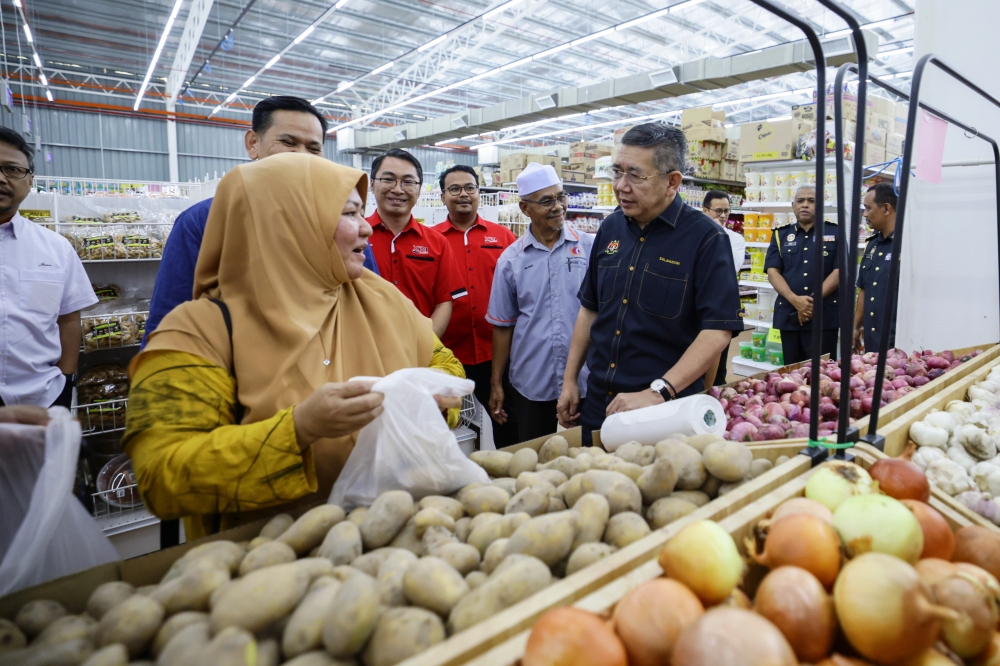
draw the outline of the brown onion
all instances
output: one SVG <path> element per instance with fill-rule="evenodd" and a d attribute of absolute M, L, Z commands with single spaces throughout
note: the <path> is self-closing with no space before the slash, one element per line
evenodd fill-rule
<path fill-rule="evenodd" d="M 894 664 L 894 666 L 955 666 L 956 662 L 947 656 L 935 649 L 931 648 L 909 659 Z"/>
<path fill-rule="evenodd" d="M 955 564 L 938 558 L 919 559 L 913 566 L 924 584 L 929 588 L 935 584 L 956 574 L 957 568 Z"/>
<path fill-rule="evenodd" d="M 954 620 L 945 620 L 942 629 L 942 638 L 951 650 L 964 659 L 976 657 L 988 648 L 1000 615 L 996 597 L 979 579 L 969 573 L 956 569 L 956 574 L 933 585 L 931 590 L 937 604 L 959 611 L 960 617 Z"/>
<path fill-rule="evenodd" d="M 618 602 L 613 614 L 613 625 L 626 650 L 630 666 L 656 666 L 669 663 L 676 642 L 682 630 L 704 614 L 704 608 L 695 594 L 682 584 L 674 580 L 663 578 L 658 578 L 646 582 L 628 593 Z"/>
<path fill-rule="evenodd" d="M 782 566 L 773 570 L 764 577 L 758 588 L 755 598 L 755 611 L 772 622 L 786 638 L 800 661 L 811 663 L 824 658 L 829 652 L 833 643 L 837 626 L 832 599 L 815 576 L 804 569 L 791 566 Z"/>
<path fill-rule="evenodd" d="M 955 534 L 956 542 L 955 552 L 952 561 L 957 562 L 966 562 L 977 565 L 991 574 L 996 578 L 1000 579 L 1000 534 L 981 526 L 975 525 L 960 528 Z"/>
<path fill-rule="evenodd" d="M 705 606 L 715 605 L 727 599 L 743 577 L 745 566 L 732 536 L 716 522 L 709 520 L 702 520 L 686 526 L 665 544 L 659 555 L 658 562 L 668 577 L 678 580 L 694 592 Z"/>
<path fill-rule="evenodd" d="M 801 513 L 787 516 L 771 525 L 761 554 L 756 552 L 756 542 L 751 538 L 747 538 L 745 543 L 747 550 L 756 562 L 771 569 L 786 565 L 801 567 L 814 575 L 826 589 L 830 590 L 836 579 L 841 563 L 840 540 L 833 526 L 810 514 Z"/>
<path fill-rule="evenodd" d="M 776 508 L 770 516 L 770 520 L 772 524 L 780 519 L 789 515 L 801 513 L 807 513 L 819 518 L 832 525 L 833 519 L 833 514 L 827 507 L 813 500 L 808 499 L 804 497 L 795 497 L 783 503 Z"/>
<path fill-rule="evenodd" d="M 864 661 L 856 658 L 846 657 L 840 654 L 834 653 L 828 658 L 816 663 L 815 666 L 873 666 L 870 662 Z"/>
<path fill-rule="evenodd" d="M 907 460 L 897 459 L 879 459 L 867 470 L 872 478 L 879 483 L 879 491 L 897 500 L 911 499 L 926 502 L 930 496 L 930 486 L 925 474 L 917 465 Z"/>
<path fill-rule="evenodd" d="M 722 606 L 740 608 L 748 610 L 753 610 L 753 603 L 744 591 L 736 587 L 728 598 L 718 605 Z"/>
<path fill-rule="evenodd" d="M 797 666 L 798 662 L 792 649 L 783 635 L 770 621 L 753 612 L 735 608 L 720 607 L 711 609 L 681 633 L 674 650 L 670 666 Z"/>
<path fill-rule="evenodd" d="M 921 527 L 924 539 L 924 543 L 920 558 L 937 558 L 950 561 L 954 555 L 955 547 L 955 536 L 950 526 L 941 514 L 935 509 L 922 501 L 904 499 L 900 500 L 914 515 Z"/>
<path fill-rule="evenodd" d="M 970 666 L 1000 666 L 1000 633 L 994 633 L 993 637 L 990 644 L 987 649 L 974 660 L 970 662 Z"/>
<path fill-rule="evenodd" d="M 980 581 L 1000 603 L 1000 582 L 991 574 L 980 567 L 969 563 L 960 562 L 953 564 L 958 570 L 972 575 Z"/>
<path fill-rule="evenodd" d="M 523 666 L 627 666 L 628 661 L 625 649 L 618 637 L 605 621 L 593 613 L 570 607 L 562 607 L 549 611 L 536 622 L 528 639 L 522 662 Z"/>
<path fill-rule="evenodd" d="M 934 605 L 931 601 L 927 587 L 923 584 L 914 568 L 899 558 L 881 553 L 869 552 L 860 555 L 847 563 L 841 571 L 834 588 L 834 597 L 838 620 L 844 634 L 853 647 L 864 657 L 881 664 L 895 663 L 915 657 L 932 646 L 937 639 L 943 620 L 958 618 L 958 613 L 951 609 Z"/>

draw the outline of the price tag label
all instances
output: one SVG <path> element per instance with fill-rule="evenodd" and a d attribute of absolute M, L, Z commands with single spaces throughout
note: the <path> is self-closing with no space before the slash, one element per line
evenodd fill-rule
<path fill-rule="evenodd" d="M 769 330 L 767 342 L 781 343 L 780 331 L 772 326 Z"/>

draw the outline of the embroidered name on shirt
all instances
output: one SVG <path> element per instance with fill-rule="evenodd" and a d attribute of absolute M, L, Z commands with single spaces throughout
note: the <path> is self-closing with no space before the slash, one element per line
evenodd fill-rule
<path fill-rule="evenodd" d="M 484 242 L 489 243 L 497 243 L 498 241 L 497 237 L 495 237 L 489 236 L 485 237 Z"/>
<path fill-rule="evenodd" d="M 823 241 L 825 242 L 834 241 L 836 240 L 836 236 L 832 235 L 827 235 L 829 236 L 823 236 Z"/>
<path fill-rule="evenodd" d="M 411 251 L 415 254 L 428 255 L 429 251 L 428 247 L 424 246 L 418 246 L 414 245 Z"/>
<path fill-rule="evenodd" d="M 680 262 L 673 260 L 667 259 L 659 256 L 659 260 L 663 262 L 679 266 Z"/>
<path fill-rule="evenodd" d="M 605 252 L 609 255 L 613 254 L 617 252 L 620 244 L 618 240 L 612 240 L 608 245 Z"/>

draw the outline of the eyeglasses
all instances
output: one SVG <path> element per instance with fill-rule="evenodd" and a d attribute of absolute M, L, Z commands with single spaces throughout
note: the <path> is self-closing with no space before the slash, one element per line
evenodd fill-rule
<path fill-rule="evenodd" d="M 8 178 L 13 179 L 23 179 L 33 172 L 31 169 L 21 167 L 12 165 L 0 165 L 0 173 L 1 173 Z"/>
<path fill-rule="evenodd" d="M 458 196 L 464 192 L 471 195 L 479 191 L 478 185 L 472 184 L 466 184 L 465 186 L 455 185 L 450 186 L 444 190 L 453 196 Z"/>
<path fill-rule="evenodd" d="M 521 199 L 522 202 L 533 204 L 545 208 L 553 208 L 557 205 L 562 205 L 566 203 L 568 199 L 567 195 L 564 191 L 553 197 L 546 197 L 540 200 Z"/>
<path fill-rule="evenodd" d="M 717 216 L 723 216 L 728 217 L 732 211 L 729 209 L 710 209 L 708 210 Z"/>
<path fill-rule="evenodd" d="M 373 178 L 373 180 L 381 183 L 386 189 L 394 189 L 399 183 L 405 191 L 417 191 L 420 187 L 420 182 L 413 179 L 399 179 L 389 177 Z"/>

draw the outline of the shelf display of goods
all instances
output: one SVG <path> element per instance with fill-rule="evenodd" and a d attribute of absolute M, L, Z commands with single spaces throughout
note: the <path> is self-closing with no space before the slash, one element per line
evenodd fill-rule
<path fill-rule="evenodd" d="M 728 416 L 726 439 L 749 442 L 808 437 L 811 412 L 811 363 L 806 363 L 784 373 L 777 371 L 767 373 L 763 378 L 743 380 L 725 387 L 713 387 L 709 393 L 720 400 Z M 907 355 L 902 350 L 892 349 L 889 354 L 881 399 L 881 406 L 889 404 L 981 354 L 981 349 L 957 358 L 951 350 L 937 354 L 928 350 Z M 877 353 L 851 356 L 849 381 L 851 385 L 850 420 L 851 424 L 871 412 L 876 372 Z M 822 360 L 820 377 L 819 435 L 826 438 L 836 431 L 843 374 L 839 361 Z"/>
<path fill-rule="evenodd" d="M 659 575 L 632 586 L 601 614 L 581 608 L 555 608 L 538 619 L 524 645 L 522 666 L 575 664 L 704 666 L 719 664 L 772 666 L 805 663 L 825 666 L 995 664 L 1000 656 L 1000 582 L 1000 535 L 978 526 L 954 524 L 930 504 L 929 481 L 915 464 L 902 460 L 880 460 L 868 469 L 850 462 L 828 461 L 790 490 L 780 489 L 764 514 L 737 522 L 697 521 L 686 526 L 669 539 L 658 555 Z"/>

